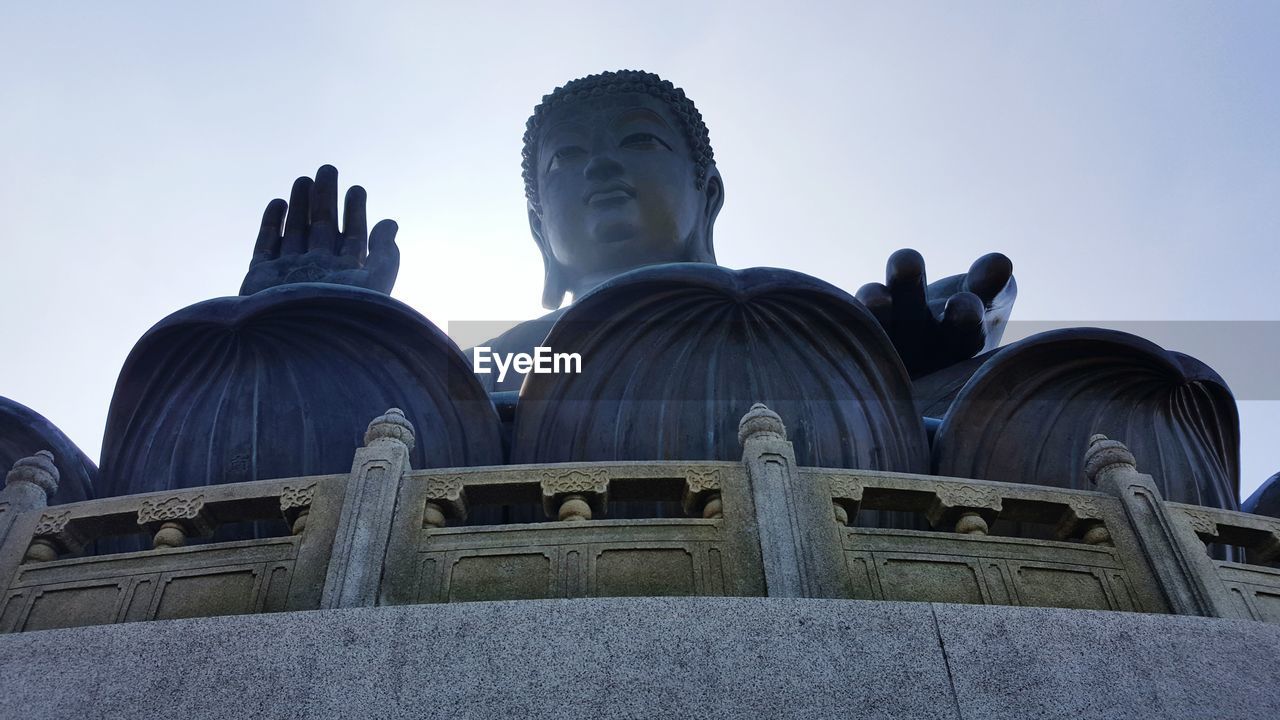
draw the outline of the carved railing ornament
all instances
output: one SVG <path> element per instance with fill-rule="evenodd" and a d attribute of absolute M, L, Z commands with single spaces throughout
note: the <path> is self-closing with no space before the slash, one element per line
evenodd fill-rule
<path fill-rule="evenodd" d="M 856 517 L 862 501 L 865 488 L 864 484 L 860 479 L 844 477 L 830 477 L 828 481 L 832 500 L 834 519 L 841 525 L 848 526 L 852 517 Z"/>
<path fill-rule="evenodd" d="M 991 510 L 997 512 L 1002 510 L 1002 498 L 992 490 L 968 485 L 958 485 L 942 484 L 935 488 L 935 496 L 940 504 L 948 508 L 978 508 Z"/>
<path fill-rule="evenodd" d="M 389 408 L 386 413 L 372 420 L 368 426 L 364 439 L 366 447 L 381 443 L 394 442 L 403 444 L 408 450 L 412 451 L 415 445 L 415 436 L 414 429 L 401 408 Z"/>
<path fill-rule="evenodd" d="M 608 491 L 608 472 L 603 470 L 586 471 L 577 469 L 562 473 L 544 472 L 541 483 L 544 496 L 568 493 L 593 493 L 602 494 Z"/>
<path fill-rule="evenodd" d="M 284 486 L 280 498 L 280 505 L 281 511 L 290 526 L 293 535 L 301 534 L 305 528 L 316 489 L 316 482 L 302 487 Z"/>
<path fill-rule="evenodd" d="M 461 476 L 444 477 L 438 476 L 427 477 L 425 493 L 427 498 L 433 500 L 445 500 L 454 501 L 462 497 L 464 489 L 464 482 Z"/>
<path fill-rule="evenodd" d="M 1077 537 L 1086 544 L 1114 547 L 1109 529 L 1105 525 L 1102 507 L 1096 499 L 1087 497 L 1070 497 L 1067 501 L 1067 507 L 1060 520 L 1055 534 L 1057 538 L 1065 540 Z"/>
<path fill-rule="evenodd" d="M 1122 442 L 1110 439 L 1106 436 L 1101 434 L 1095 434 L 1090 437 L 1089 445 L 1086 453 L 1084 470 L 1086 478 L 1094 485 L 1100 484 L 1104 474 L 1114 472 L 1136 472 L 1136 460 L 1131 451 Z"/>
<path fill-rule="evenodd" d="M 156 502 L 149 500 L 142 501 L 138 514 L 137 522 L 141 525 L 172 520 L 194 520 L 198 518 L 203 510 L 206 497 L 202 494 L 188 497 L 175 496 Z"/>
<path fill-rule="evenodd" d="M 603 514 L 607 501 L 609 478 L 608 472 L 604 470 L 590 470 L 575 469 L 560 473 L 544 472 L 541 481 L 544 510 L 549 517 L 556 517 L 562 521 L 577 521 L 590 520 L 595 512 Z"/>
<path fill-rule="evenodd" d="M 59 512 L 46 512 L 42 514 L 32 534 L 32 540 L 24 555 L 23 562 L 47 562 L 55 560 L 63 553 L 79 553 L 87 543 L 86 539 L 77 531 L 71 522 L 72 514 L 69 509 Z"/>
<path fill-rule="evenodd" d="M 1249 550 L 1249 560 L 1254 563 L 1261 564 L 1276 562 L 1280 557 L 1280 525 L 1276 525 L 1262 542 Z"/>
<path fill-rule="evenodd" d="M 214 523 L 205 511 L 205 496 L 201 494 L 193 496 L 173 496 L 159 501 L 143 500 L 138 511 L 137 523 L 154 531 L 153 543 L 156 548 L 179 547 L 184 546 L 189 536 L 207 536 L 213 532 Z"/>
<path fill-rule="evenodd" d="M 1280 521 L 1259 515 L 1228 512 L 1207 508 L 1201 509 L 1179 505 L 1175 512 L 1185 519 L 1187 524 L 1205 544 L 1221 542 L 1243 548 L 1247 553 L 1245 563 L 1250 564 L 1266 565 L 1280 560 Z"/>
<path fill-rule="evenodd" d="M 928 521 L 935 527 L 943 525 L 955 518 L 954 532 L 963 534 L 986 535 L 989 531 L 989 525 L 1003 509 L 1002 498 L 994 490 L 970 485 L 956 485 L 948 483 L 936 485 L 934 491 L 935 499 L 925 514 Z"/>
<path fill-rule="evenodd" d="M 423 526 L 441 528 L 446 526 L 448 516 L 460 520 L 466 520 L 467 510 L 464 480 L 462 476 L 429 476 L 425 482 L 425 502 Z"/>
<path fill-rule="evenodd" d="M 1073 497 L 1068 500 L 1068 506 L 1070 511 L 1077 520 L 1100 520 L 1103 518 L 1101 506 L 1095 499 L 1082 497 Z"/>
<path fill-rule="evenodd" d="M 1209 538 L 1216 538 L 1219 534 L 1217 523 L 1213 517 L 1207 513 L 1198 511 L 1183 509 L 1182 513 L 1192 528 L 1202 539 Z"/>
<path fill-rule="evenodd" d="M 836 477 L 829 480 L 829 484 L 831 492 L 833 498 L 858 503 L 862 501 L 865 486 L 863 482 L 857 479 Z"/>
<path fill-rule="evenodd" d="M 706 519 L 714 519 L 723 517 L 723 510 L 721 492 L 721 473 L 719 469 L 700 470 L 689 468 L 684 471 L 685 487 L 682 497 L 682 506 L 687 516 L 700 516 Z"/>
<path fill-rule="evenodd" d="M 37 536 L 50 535 L 56 535 L 62 533 L 69 523 L 72 513 L 68 510 L 57 514 L 47 513 L 43 514 L 35 528 L 33 534 Z"/>
<path fill-rule="evenodd" d="M 297 488 L 285 486 L 280 497 L 281 512 L 308 507 L 312 504 L 317 484 L 313 483 L 306 486 Z"/>

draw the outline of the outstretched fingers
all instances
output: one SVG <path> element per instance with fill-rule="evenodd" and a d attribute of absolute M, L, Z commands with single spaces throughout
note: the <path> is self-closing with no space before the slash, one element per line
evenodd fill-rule
<path fill-rule="evenodd" d="M 884 330 L 888 333 L 892 333 L 892 297 L 887 287 L 880 283 L 867 283 L 856 291 L 855 297 L 867 307 L 872 313 Z"/>
<path fill-rule="evenodd" d="M 278 257 L 281 244 L 281 232 L 288 205 L 283 199 L 273 199 L 267 206 L 263 214 L 258 236 L 255 245 L 251 265 Z"/>
<path fill-rule="evenodd" d="M 337 251 L 338 233 L 337 227 L 338 173 L 333 165 L 323 165 L 317 171 L 312 193 L 312 202 L 310 208 L 310 226 L 307 233 L 307 252 L 333 253 Z"/>
<path fill-rule="evenodd" d="M 952 362 L 969 358 L 981 351 L 985 344 L 985 327 L 984 323 L 985 309 L 983 302 L 976 294 L 969 292 L 959 292 L 949 298 L 945 306 L 940 324 L 943 341 L 942 348 Z"/>
<path fill-rule="evenodd" d="M 912 249 L 901 249 L 890 255 L 886 268 L 886 285 L 892 300 L 892 311 L 895 329 L 905 332 L 920 331 L 931 324 L 933 318 L 928 309 L 926 290 L 926 277 L 924 260 L 920 253 Z"/>
<path fill-rule="evenodd" d="M 365 268 L 368 273 L 370 289 L 390 294 L 398 274 L 400 254 L 395 238 L 398 231 L 398 224 L 392 220 L 382 220 L 374 226 L 369 238 L 369 249 Z"/>
<path fill-rule="evenodd" d="M 288 214 L 285 224 L 285 229 L 280 251 L 281 255 L 299 254 L 306 251 L 306 238 L 309 219 L 309 210 L 313 183 L 311 178 L 303 176 L 297 179 L 293 184 L 288 205 Z"/>
<path fill-rule="evenodd" d="M 989 253 L 976 260 L 969 269 L 965 279 L 965 288 L 979 298 L 985 307 L 990 307 L 996 296 L 1007 286 L 1012 274 L 1012 262 L 1008 257 L 1000 253 Z"/>
<path fill-rule="evenodd" d="M 359 185 L 350 187 L 345 196 L 345 206 L 343 218 L 343 230 L 340 241 L 340 255 L 354 257 L 363 264 L 367 255 L 367 243 L 366 191 Z"/>

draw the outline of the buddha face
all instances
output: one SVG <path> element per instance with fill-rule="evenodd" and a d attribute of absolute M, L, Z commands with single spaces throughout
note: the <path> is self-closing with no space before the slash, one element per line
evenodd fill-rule
<path fill-rule="evenodd" d="M 714 262 L 710 230 L 722 202 L 722 184 L 713 167 L 701 192 L 695 186 L 695 165 L 682 129 L 663 102 L 646 94 L 619 94 L 572 102 L 548 114 L 539 142 L 537 175 L 540 212 L 530 209 L 530 226 L 548 262 L 549 282 L 551 271 L 559 273 L 561 286 L 577 295 L 616 274 L 641 266 L 673 262 Z"/>

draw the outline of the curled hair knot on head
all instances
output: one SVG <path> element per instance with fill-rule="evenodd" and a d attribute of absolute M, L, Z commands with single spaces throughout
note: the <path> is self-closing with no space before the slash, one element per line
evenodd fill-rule
<path fill-rule="evenodd" d="M 534 209 L 540 212 L 537 178 L 538 156 L 538 138 L 544 119 L 554 109 L 582 99 L 627 93 L 647 94 L 664 102 L 680 124 L 691 152 L 691 158 L 695 165 L 695 188 L 700 191 L 704 189 L 709 169 L 714 162 L 714 155 L 709 139 L 709 133 L 700 113 L 682 89 L 652 73 L 635 70 L 621 70 L 600 73 L 573 80 L 544 97 L 527 122 L 523 140 L 522 167 L 526 196 Z"/>

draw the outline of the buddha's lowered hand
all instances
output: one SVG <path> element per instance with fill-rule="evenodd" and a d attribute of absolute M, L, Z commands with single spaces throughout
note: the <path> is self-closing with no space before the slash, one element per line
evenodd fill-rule
<path fill-rule="evenodd" d="M 888 259 L 885 284 L 867 283 L 855 295 L 871 310 L 890 337 L 911 376 L 919 377 L 964 360 L 997 346 L 1016 297 L 1016 287 L 1009 258 L 999 253 L 989 253 L 975 261 L 967 273 L 948 277 L 931 284 L 926 283 L 924 259 L 916 250 L 902 249 Z"/>
<path fill-rule="evenodd" d="M 355 286 L 390 294 L 398 273 L 399 250 L 394 240 L 399 226 L 392 220 L 381 220 L 369 234 L 366 229 L 366 191 L 354 185 L 346 193 L 342 228 L 339 232 L 337 203 L 338 193 L 337 169 L 326 164 L 318 169 L 314 182 L 310 177 L 300 177 L 294 183 L 288 203 L 281 199 L 272 200 L 265 210 L 251 263 L 240 291 L 240 295 L 249 295 L 268 288 L 291 283 L 320 282 Z"/>

